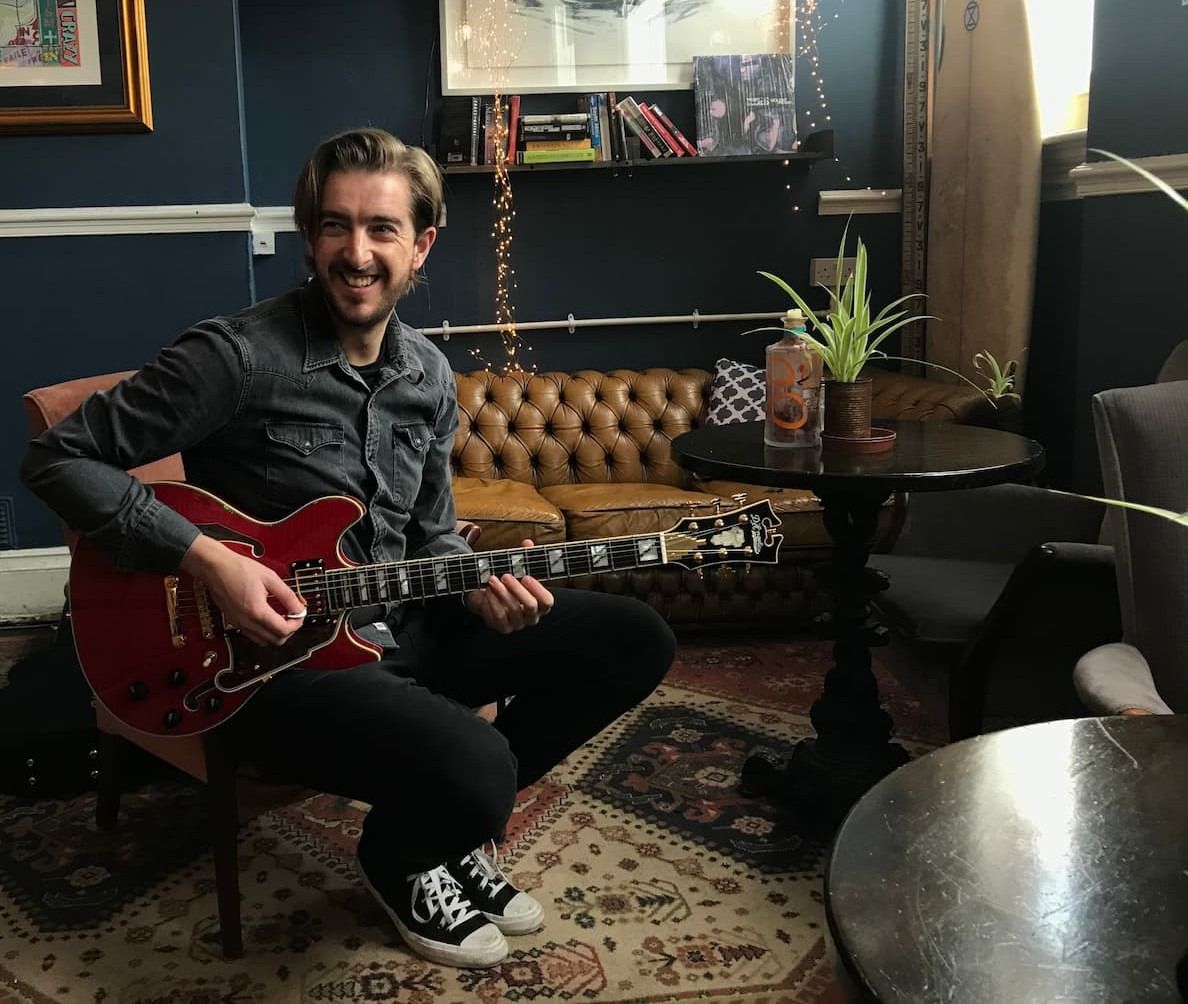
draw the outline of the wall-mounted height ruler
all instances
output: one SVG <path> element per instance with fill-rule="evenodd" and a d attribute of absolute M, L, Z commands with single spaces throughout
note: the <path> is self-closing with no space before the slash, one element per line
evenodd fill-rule
<path fill-rule="evenodd" d="M 904 90 L 903 95 L 903 157 L 901 259 L 901 286 L 903 295 L 925 292 L 928 221 L 928 161 L 931 0 L 905 0 Z M 925 359 L 926 344 L 924 321 L 914 321 L 900 330 L 900 355 L 915 359 Z M 923 299 L 917 298 L 904 305 L 914 314 L 921 315 L 926 311 Z M 916 364 L 904 364 L 905 371 L 920 374 L 924 368 Z"/>

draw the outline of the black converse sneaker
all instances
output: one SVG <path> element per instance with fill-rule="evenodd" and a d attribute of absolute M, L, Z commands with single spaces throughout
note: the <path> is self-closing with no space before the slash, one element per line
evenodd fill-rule
<path fill-rule="evenodd" d="M 363 883 L 388 914 L 409 949 L 429 961 L 460 968 L 485 968 L 501 962 L 508 955 L 508 945 L 502 933 L 487 917 L 472 906 L 445 865 L 382 883 L 383 891 L 374 883 L 359 857 L 358 864 Z"/>
<path fill-rule="evenodd" d="M 447 867 L 470 903 L 506 935 L 530 934 L 541 926 L 543 919 L 543 907 L 532 896 L 515 888 L 498 867 L 495 856 L 495 849 L 492 844 L 492 855 L 488 855 L 483 848 L 479 848 L 455 862 L 450 862 Z"/>

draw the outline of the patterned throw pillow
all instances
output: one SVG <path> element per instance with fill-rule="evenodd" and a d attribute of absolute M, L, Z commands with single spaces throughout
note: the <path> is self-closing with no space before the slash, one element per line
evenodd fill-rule
<path fill-rule="evenodd" d="M 766 399 L 765 372 L 763 368 L 723 358 L 717 360 L 707 406 L 706 425 L 723 425 L 763 419 L 765 415 Z"/>

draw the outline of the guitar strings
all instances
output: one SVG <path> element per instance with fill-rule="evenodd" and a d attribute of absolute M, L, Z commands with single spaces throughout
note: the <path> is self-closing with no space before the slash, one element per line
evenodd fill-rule
<path fill-rule="evenodd" d="M 438 556 L 394 562 L 326 569 L 311 569 L 308 573 L 282 579 L 299 594 L 302 584 L 315 584 L 317 592 L 342 594 L 354 592 L 361 586 L 369 590 L 382 585 L 387 586 L 388 597 L 375 596 L 360 604 L 348 604 L 342 608 L 399 600 L 397 580 L 388 573 L 399 567 L 407 573 L 410 586 L 421 594 L 409 599 L 431 598 L 467 591 L 471 586 L 455 589 L 448 588 L 450 575 L 480 574 L 478 566 L 483 563 L 493 566 L 488 572 L 501 575 L 510 573 L 516 557 L 522 557 L 523 574 L 532 575 L 532 565 L 551 563 L 557 550 L 564 552 L 561 557 L 567 571 L 549 578 L 613 570 L 614 561 L 630 555 L 634 564 L 637 559 L 637 543 L 648 540 L 659 541 L 661 533 L 585 542 L 571 542 Z M 182 615 L 197 612 L 199 605 L 193 590 L 183 588 L 178 591 L 175 610 Z M 594 564 L 591 544 L 606 545 L 608 568 L 602 569 Z M 586 568 L 570 570 L 571 558 L 583 555 Z M 445 579 L 446 589 L 438 589 L 436 583 Z M 505 563 L 506 571 L 493 570 Z"/>
<path fill-rule="evenodd" d="M 468 591 L 471 586 L 454 589 L 450 585 L 450 575 L 480 574 L 479 564 L 494 566 L 485 570 L 490 574 L 509 574 L 517 556 L 522 558 L 524 574 L 532 575 L 532 565 L 552 564 L 559 549 L 566 571 L 555 575 L 547 573 L 546 578 L 557 578 L 615 570 L 615 562 L 629 556 L 633 567 L 638 567 L 638 544 L 648 541 L 657 543 L 666 536 L 684 536 L 703 543 L 710 534 L 721 532 L 721 527 L 694 532 L 669 531 L 604 539 L 536 545 L 530 548 L 510 548 L 330 569 L 311 570 L 282 580 L 299 595 L 303 585 L 315 584 L 314 592 L 348 598 L 361 588 L 379 592 L 360 603 L 330 604 L 331 612 L 385 602 L 434 598 Z M 177 593 L 175 611 L 180 616 L 196 615 L 201 608 L 193 589 L 181 588 Z M 399 567 L 408 575 L 411 596 L 399 596 L 399 582 L 389 573 Z M 595 565 L 594 546 L 605 547 L 607 568 Z M 583 556 L 584 568 L 569 570 L 570 559 L 577 556 Z M 494 571 L 501 564 L 508 565 L 507 571 Z M 438 580 L 444 580 L 445 590 L 438 588 Z"/>

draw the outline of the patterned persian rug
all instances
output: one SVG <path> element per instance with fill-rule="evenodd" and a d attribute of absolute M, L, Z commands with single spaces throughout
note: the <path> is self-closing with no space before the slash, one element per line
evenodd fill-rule
<path fill-rule="evenodd" d="M 305 1002 L 435 1004 L 475 1001 L 675 1002 L 722 999 L 749 1004 L 834 1004 L 843 1000 L 826 944 L 822 896 L 825 843 L 804 835 L 785 809 L 736 793 L 744 755 L 757 745 L 782 747 L 812 731 L 806 715 L 828 665 L 829 644 L 813 640 L 682 644 L 678 662 L 658 692 L 520 797 L 500 858 L 508 873 L 546 905 L 547 925 L 534 935 L 513 939 L 509 960 L 488 971 L 451 970 L 426 963 L 405 951 L 386 917 L 356 882 L 353 852 L 365 806 L 321 795 L 243 824 L 239 842 L 245 940 L 245 958 L 226 963 L 219 952 L 212 865 L 203 835 L 204 812 L 199 792 L 181 782 L 161 781 L 125 797 L 119 826 L 109 834 L 95 830 L 93 796 L 33 803 L 0 799 L 0 1002 L 159 1004 L 232 1004 Z M 938 743 L 942 715 L 920 681 L 876 665 L 882 692 L 905 745 L 916 754 Z"/>

